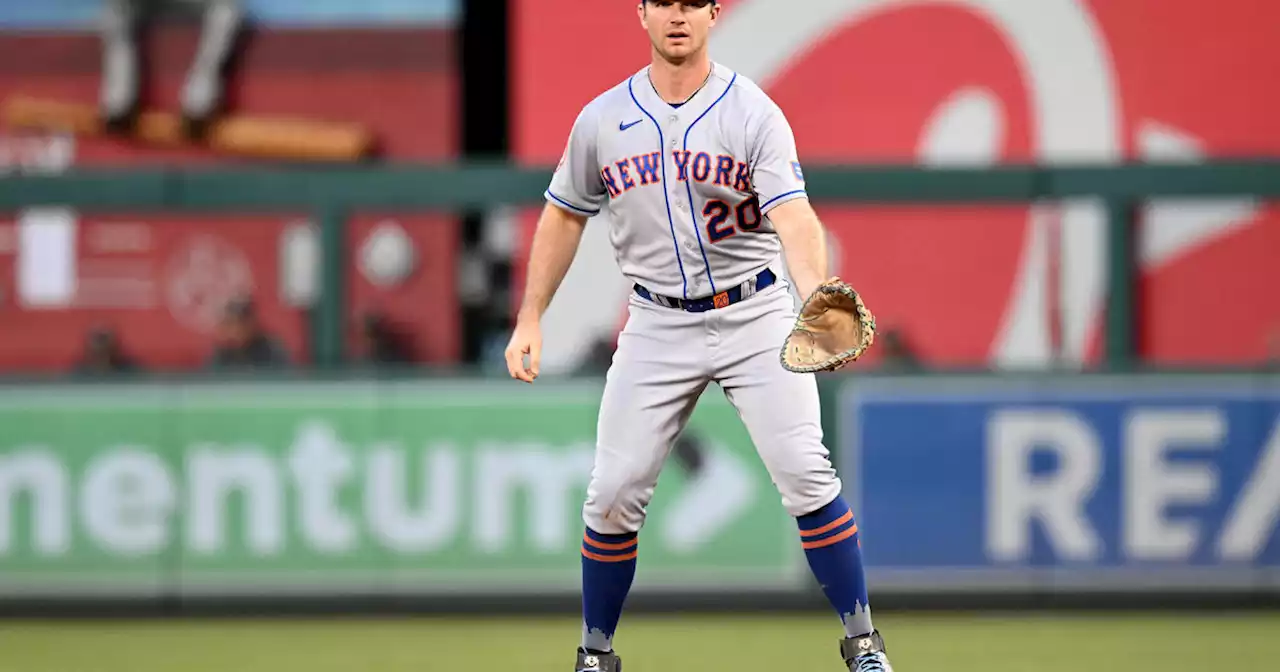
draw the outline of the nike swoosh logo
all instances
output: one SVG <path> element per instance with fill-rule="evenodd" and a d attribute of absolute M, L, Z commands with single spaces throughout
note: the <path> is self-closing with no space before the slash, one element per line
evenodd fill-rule
<path fill-rule="evenodd" d="M 620 122 L 619 127 L 619 131 L 625 131 L 634 126 L 642 122 L 642 120 L 638 120 L 628 124 Z"/>

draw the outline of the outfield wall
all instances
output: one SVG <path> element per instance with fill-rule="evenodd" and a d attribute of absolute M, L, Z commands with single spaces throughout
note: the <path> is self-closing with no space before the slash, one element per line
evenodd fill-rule
<path fill-rule="evenodd" d="M 0 388 L 0 602 L 10 609 L 96 601 L 147 606 L 255 604 L 255 608 L 376 605 L 437 609 L 576 608 L 581 495 L 590 473 L 599 381 L 540 382 L 536 389 L 500 381 L 435 379 L 310 382 L 144 382 L 87 386 L 27 385 Z M 1280 376 L 1270 375 L 1159 376 L 950 376 L 829 378 L 825 396 L 828 437 L 860 524 L 870 579 L 888 603 L 971 605 L 1000 600 L 1194 597 L 1277 601 L 1280 589 Z M 793 528 L 735 413 L 714 387 L 704 397 L 661 479 L 644 533 L 635 602 L 653 607 L 813 605 L 815 596 Z"/>

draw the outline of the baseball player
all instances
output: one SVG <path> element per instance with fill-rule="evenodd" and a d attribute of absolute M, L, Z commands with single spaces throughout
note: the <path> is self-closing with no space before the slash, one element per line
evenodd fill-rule
<path fill-rule="evenodd" d="M 582 549 L 583 631 L 576 672 L 616 672 L 622 667 L 612 643 L 636 568 L 638 535 L 661 468 L 705 387 L 714 381 L 736 407 L 789 512 L 797 521 L 799 539 L 811 570 L 845 626 L 839 649 L 852 672 L 891 672 L 882 637 L 872 624 L 856 523 L 823 443 L 815 376 L 785 370 L 778 352 L 798 315 L 783 272 L 783 263 L 800 296 L 807 296 L 827 278 L 823 228 L 808 201 L 792 130 L 778 106 L 754 83 L 710 59 L 706 43 L 721 9 L 714 0 L 642 0 L 635 11 L 651 42 L 652 63 L 588 103 L 576 118 L 562 159 L 553 176 L 532 245 L 525 295 L 505 357 L 512 377 L 531 384 L 538 376 L 542 317 L 571 264 L 588 218 L 608 210 L 611 241 L 622 273 L 636 285 L 629 297 L 629 315 L 607 374 L 598 419 L 596 456 L 583 510 L 585 527 Z"/>

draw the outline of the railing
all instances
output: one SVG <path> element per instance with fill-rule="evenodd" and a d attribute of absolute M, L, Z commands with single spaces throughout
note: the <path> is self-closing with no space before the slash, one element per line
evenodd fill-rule
<path fill-rule="evenodd" d="M 0 210 L 54 205 L 101 212 L 122 211 L 312 211 L 321 232 L 322 260 L 321 297 L 311 325 L 315 366 L 326 367 L 341 363 L 344 272 L 341 251 L 347 214 L 357 208 L 383 208 L 447 210 L 479 209 L 501 205 L 538 205 L 551 173 L 544 168 L 518 168 L 500 163 L 426 166 L 256 167 L 201 169 L 83 170 L 55 175 L 16 175 L 0 178 Z M 1105 353 L 1108 369 L 1129 368 L 1135 362 L 1135 276 L 1134 213 L 1142 200 L 1163 197 L 1280 197 L 1280 160 L 1223 163 L 1107 165 L 1058 167 L 1010 166 L 984 169 L 862 166 L 815 166 L 806 169 L 808 191 L 813 201 L 870 204 L 901 203 L 1021 203 L 1070 198 L 1102 199 L 1109 223 Z"/>

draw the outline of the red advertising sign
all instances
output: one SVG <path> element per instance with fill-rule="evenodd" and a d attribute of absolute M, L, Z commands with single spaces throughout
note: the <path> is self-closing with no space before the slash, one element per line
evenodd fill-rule
<path fill-rule="evenodd" d="M 33 211 L 3 226 L 9 254 L 0 254 L 0 279 L 5 297 L 0 306 L 0 331 L 6 335 L 0 348 L 0 366 L 7 370 L 54 370 L 66 368 L 80 356 L 87 333 L 97 325 L 117 331 L 128 354 L 153 368 L 199 368 L 211 350 L 219 316 L 226 301 L 241 292 L 252 292 L 265 328 L 280 339 L 295 361 L 306 355 L 303 314 L 278 300 L 275 287 L 280 255 L 276 248 L 286 222 L 277 217 L 202 218 L 184 215 L 93 218 L 62 211 Z"/>
<path fill-rule="evenodd" d="M 889 0 L 795 5 L 768 0 L 730 1 L 712 35 L 712 56 L 763 86 L 785 111 L 794 127 L 801 156 L 809 164 L 863 162 L 982 165 L 1016 162 L 1175 160 L 1280 154 L 1280 96 L 1271 84 L 1280 68 L 1280 45 L 1274 38 L 1280 6 L 1248 0 L 1227 0 L 1209 7 L 1193 0 L 1044 0 L 1030 2 Z M 940 364 L 1042 366 L 1060 355 L 1068 364 L 1094 362 L 1106 289 L 1104 214 L 1096 203 L 1084 201 L 1019 207 L 853 208 L 821 203 L 818 210 L 842 251 L 838 269 L 862 288 L 884 323 L 900 328 L 929 361 Z M 1260 361 L 1280 329 L 1280 303 L 1255 288 L 1280 286 L 1280 224 L 1277 208 L 1245 199 L 1187 203 L 1155 202 L 1141 213 L 1141 350 L 1153 361 L 1176 364 Z M 648 40 L 628 5 L 584 14 L 570 0 L 516 0 L 514 145 L 522 161 L 553 166 L 580 107 L 648 62 Z M 1212 321 L 1230 328 L 1188 329 L 1188 313 L 1212 304 Z M 593 55 L 564 70 L 562 35 L 574 34 L 574 50 Z M 546 16 L 556 16 L 557 30 L 540 25 Z"/>
<path fill-rule="evenodd" d="M 9 371 L 65 370 L 79 359 L 89 330 L 99 326 L 116 330 L 127 353 L 149 369 L 190 369 L 202 366 L 216 342 L 218 320 L 227 301 L 243 293 L 251 294 L 266 330 L 279 339 L 295 364 L 307 361 L 310 352 L 306 309 L 314 296 L 314 237 L 304 241 L 311 224 L 305 217 L 159 215 L 91 217 L 57 209 L 26 212 L 19 220 L 0 223 L 0 367 Z M 456 239 L 454 222 L 446 218 L 416 214 L 377 213 L 356 215 L 349 228 L 347 285 L 350 355 L 360 356 L 355 347 L 358 318 L 367 312 L 381 313 L 404 332 L 412 355 L 417 361 L 446 362 L 455 360 L 460 350 L 452 257 Z"/>

